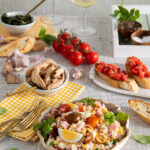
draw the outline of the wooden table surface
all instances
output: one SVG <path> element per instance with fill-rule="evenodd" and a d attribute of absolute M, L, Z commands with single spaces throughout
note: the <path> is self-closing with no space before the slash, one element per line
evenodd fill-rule
<path fill-rule="evenodd" d="M 84 92 L 81 94 L 79 98 L 89 97 L 100 98 L 106 101 L 115 103 L 121 106 L 121 108 L 131 116 L 130 120 L 130 124 L 131 134 L 149 134 L 150 132 L 150 126 L 148 125 L 139 118 L 136 113 L 135 113 L 129 108 L 128 104 L 128 100 L 132 98 L 135 98 L 143 100 L 149 103 L 149 99 L 140 98 L 113 93 L 103 89 L 94 84 L 89 78 L 88 75 L 89 70 L 91 66 L 83 65 L 82 66 L 85 70 L 85 74 L 84 78 L 82 78 L 76 81 L 72 81 L 81 84 L 86 87 L 85 88 Z M 112 58 L 113 49 L 112 42 L 111 25 L 111 21 L 109 17 L 94 17 L 96 18 L 90 17 L 92 18 L 88 18 L 88 25 L 90 25 L 96 28 L 97 32 L 98 33 L 94 36 L 89 38 L 86 37 L 81 39 L 86 41 L 90 43 L 92 47 L 92 50 L 97 50 L 100 55 L 100 59 L 109 63 L 124 63 L 125 61 L 124 59 L 114 58 Z M 11 148 L 18 148 L 18 150 L 44 150 L 44 149 L 39 142 L 34 143 L 28 142 L 23 142 L 13 138 L 7 136 L 2 140 L 0 142 L 0 150 L 8 150 Z M 58 31 L 62 28 L 67 28 L 70 30 L 75 27 L 80 26 L 82 23 L 82 18 L 80 17 L 64 17 L 65 20 L 63 24 L 58 26 L 55 26 L 56 31 Z M 10 92 L 17 88 L 20 85 L 7 85 L 4 80 L 4 79 L 1 75 L 0 78 L 0 100 L 2 100 L 5 96 L 7 92 Z M 137 143 L 130 137 L 129 141 L 127 143 L 122 149 L 123 150 L 150 150 L 150 146 L 148 145 L 144 145 Z M 46 57 L 50 57 L 54 59 L 58 63 L 60 63 L 66 67 L 67 67 L 69 71 L 73 66 L 66 60 L 61 56 L 57 53 L 54 52 L 46 56 L 44 56 L 43 52 L 38 53 L 39 55 L 40 54 L 42 58 Z M 5 59 L 0 58 L 0 71 L 2 67 Z M 141 59 L 143 60 L 145 64 L 150 64 L 150 60 L 148 59 Z M 20 76 L 23 81 L 24 72 L 20 72 Z M 33 55 L 37 53 L 35 53 L 34 53 L 30 55 Z"/>

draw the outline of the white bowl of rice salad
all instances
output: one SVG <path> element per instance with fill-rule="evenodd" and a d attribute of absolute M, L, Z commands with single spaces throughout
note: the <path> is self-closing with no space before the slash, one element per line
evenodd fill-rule
<path fill-rule="evenodd" d="M 40 123 L 39 123 L 34 126 L 34 131 L 38 131 L 38 135 L 40 139 L 41 144 L 48 150 L 120 150 L 127 141 L 129 137 L 129 117 L 127 113 L 122 112 L 118 106 L 114 104 L 110 103 L 106 103 L 101 100 L 97 99 L 89 98 L 85 98 L 85 99 L 77 101 L 70 103 L 71 102 L 61 104 L 54 108 L 47 109 L 42 115 L 40 119 Z"/>

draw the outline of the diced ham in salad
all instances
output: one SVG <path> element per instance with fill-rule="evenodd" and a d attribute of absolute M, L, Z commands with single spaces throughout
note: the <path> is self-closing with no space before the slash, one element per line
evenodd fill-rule
<path fill-rule="evenodd" d="M 86 98 L 86 99 L 71 103 L 66 103 L 62 104 L 57 108 L 51 109 L 44 117 L 40 124 L 35 125 L 35 130 L 39 130 L 41 135 L 42 135 L 47 146 L 48 147 L 52 147 L 58 150 L 111 150 L 116 144 L 118 142 L 125 137 L 127 133 L 126 126 L 125 126 L 129 117 L 128 115 L 122 112 L 115 112 L 109 108 L 107 108 L 107 105 L 101 101 L 91 98 Z"/>

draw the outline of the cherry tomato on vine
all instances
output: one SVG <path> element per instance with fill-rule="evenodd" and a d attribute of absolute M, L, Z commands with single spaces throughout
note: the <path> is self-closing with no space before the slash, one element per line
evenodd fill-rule
<path fill-rule="evenodd" d="M 71 52 L 68 57 L 68 58 L 70 62 L 71 63 L 76 66 L 80 65 L 81 63 L 82 65 L 83 59 L 83 54 L 79 51 L 73 51 L 75 52 Z"/>
<path fill-rule="evenodd" d="M 99 57 L 98 53 L 94 51 L 92 51 L 88 52 L 85 56 L 85 59 L 88 65 L 89 64 L 94 64 L 98 61 Z"/>
<path fill-rule="evenodd" d="M 91 51 L 90 45 L 88 43 L 84 42 L 82 42 L 79 46 L 79 51 L 81 52 L 85 55 L 87 53 Z"/>
<path fill-rule="evenodd" d="M 66 58 L 68 58 L 69 54 L 74 51 L 74 46 L 70 44 L 69 45 L 65 44 L 60 47 L 60 52 L 62 55 L 63 56 Z"/>
<path fill-rule="evenodd" d="M 80 39 L 77 37 L 72 37 L 70 40 L 73 45 L 76 46 L 80 43 Z"/>
<path fill-rule="evenodd" d="M 59 108 L 59 112 L 61 113 L 65 113 L 70 111 L 71 109 L 69 105 L 67 104 L 62 104 Z"/>
<path fill-rule="evenodd" d="M 60 39 L 66 40 L 70 38 L 71 38 L 71 34 L 70 34 L 64 30 L 63 32 L 62 30 L 58 36 Z"/>
<path fill-rule="evenodd" d="M 66 42 L 62 39 L 57 39 L 53 41 L 52 45 L 54 49 L 56 52 L 60 52 L 60 46 L 61 46 Z"/>

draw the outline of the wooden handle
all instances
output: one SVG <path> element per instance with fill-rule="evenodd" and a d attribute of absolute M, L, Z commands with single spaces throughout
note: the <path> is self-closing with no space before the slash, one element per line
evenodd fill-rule
<path fill-rule="evenodd" d="M 38 87 L 32 87 L 21 91 L 11 92 L 13 93 L 8 93 L 5 95 L 9 97 L 10 96 L 11 96 L 21 93 L 29 91 L 31 91 L 37 88 Z"/>
<path fill-rule="evenodd" d="M 44 0 L 43 0 L 35 6 L 24 15 L 26 16 L 30 14 L 30 13 L 38 7 L 44 2 L 46 1 Z"/>

